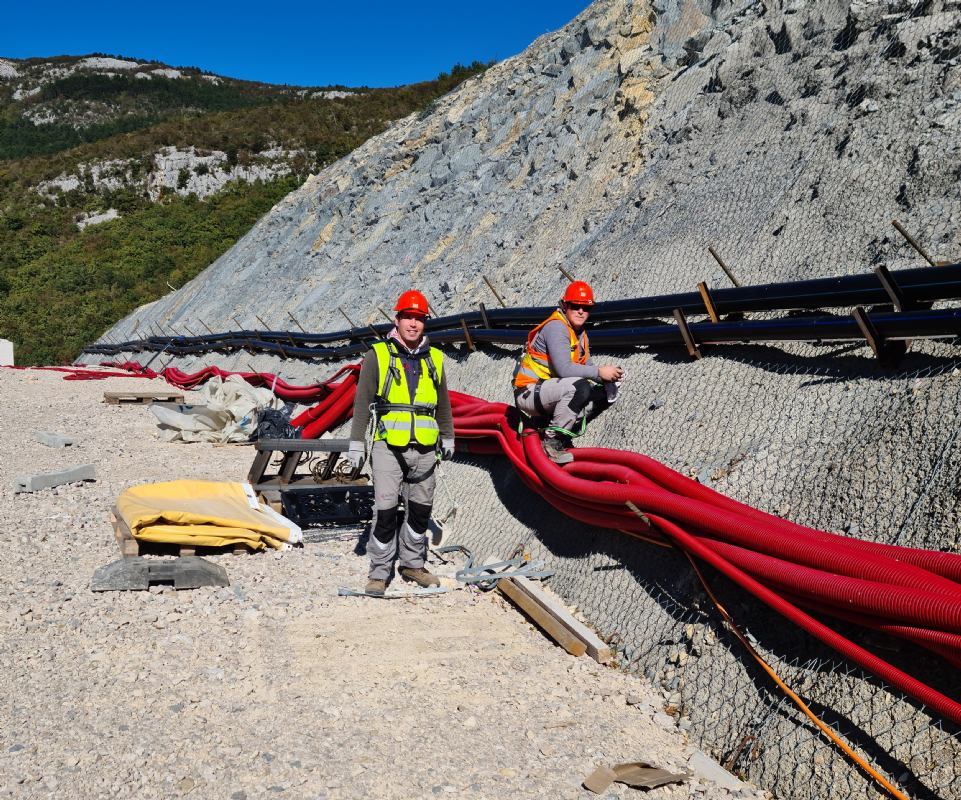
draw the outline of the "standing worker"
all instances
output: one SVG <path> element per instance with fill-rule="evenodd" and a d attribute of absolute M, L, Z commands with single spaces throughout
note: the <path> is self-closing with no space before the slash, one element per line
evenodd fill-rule
<path fill-rule="evenodd" d="M 556 311 L 532 330 L 514 372 L 513 382 L 516 407 L 530 417 L 550 419 L 543 436 L 543 447 L 549 458 L 557 464 L 569 463 L 574 459 L 569 450 L 575 425 L 586 417 L 589 405 L 594 413 L 613 402 L 619 382 L 624 378 L 624 370 L 619 366 L 596 366 L 590 358 L 588 339 L 584 327 L 594 303 L 593 290 L 584 281 L 573 281 L 567 288 Z"/>
<path fill-rule="evenodd" d="M 428 541 L 427 532 L 432 508 L 437 461 L 453 457 L 455 436 L 442 352 L 430 345 L 424 331 L 429 308 L 426 298 L 417 290 L 403 292 L 395 305 L 395 325 L 383 341 L 377 341 L 364 357 L 356 391 L 348 457 L 355 469 L 361 465 L 365 451 L 365 432 L 373 416 L 372 474 L 374 486 L 376 517 L 369 543 L 370 567 L 366 594 L 383 596 L 397 556 L 401 578 L 424 587 L 439 586 L 439 580 L 425 568 Z M 398 498 L 404 488 L 405 516 L 402 526 L 397 530 Z"/>

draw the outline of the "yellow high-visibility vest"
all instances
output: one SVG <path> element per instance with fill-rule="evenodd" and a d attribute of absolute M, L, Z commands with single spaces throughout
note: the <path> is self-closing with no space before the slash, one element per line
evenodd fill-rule
<path fill-rule="evenodd" d="M 569 333 L 571 362 L 582 365 L 586 364 L 590 355 L 587 335 L 584 331 L 578 336 L 564 314 L 559 310 L 555 310 L 551 316 L 535 327 L 529 334 L 526 347 L 515 368 L 513 376 L 514 387 L 519 389 L 557 376 L 551 366 L 548 354 L 534 350 L 533 343 L 538 332 L 547 324 L 556 320 L 563 322 Z"/>
<path fill-rule="evenodd" d="M 412 397 L 407 382 L 407 378 L 395 342 L 390 340 L 375 343 L 373 347 L 378 363 L 378 390 L 374 411 L 376 418 L 374 441 L 384 439 L 389 446 L 406 447 L 413 441 L 424 446 L 434 446 L 439 438 L 439 428 L 435 419 L 438 400 L 438 392 L 443 372 L 443 354 L 432 346 L 423 361 L 419 380 Z"/>

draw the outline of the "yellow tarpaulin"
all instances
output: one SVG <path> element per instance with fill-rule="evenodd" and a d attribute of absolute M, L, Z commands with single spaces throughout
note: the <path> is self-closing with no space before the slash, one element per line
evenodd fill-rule
<path fill-rule="evenodd" d="M 136 540 L 219 547 L 226 545 L 241 544 L 259 551 L 267 546 L 279 549 L 287 544 L 301 542 L 302 530 L 294 523 L 258 501 L 250 485 L 236 482 L 179 480 L 132 487 L 121 493 L 116 504 L 117 510 Z"/>

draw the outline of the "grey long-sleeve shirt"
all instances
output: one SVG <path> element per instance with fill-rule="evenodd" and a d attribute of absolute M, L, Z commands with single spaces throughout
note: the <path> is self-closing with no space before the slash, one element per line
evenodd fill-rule
<path fill-rule="evenodd" d="M 571 358 L 570 339 L 567 327 L 562 321 L 555 319 L 543 326 L 534 337 L 533 346 L 536 351 L 548 353 L 552 371 L 559 378 L 576 377 L 580 378 L 599 379 L 599 370 L 590 357 L 584 365 L 573 362 Z"/>
<path fill-rule="evenodd" d="M 371 349 L 365 356 L 361 369 L 356 390 L 350 436 L 350 441 L 363 441 L 370 418 L 370 406 L 375 400 L 378 390 L 378 367 L 376 353 Z M 442 439 L 454 439 L 455 435 L 450 400 L 447 387 L 446 370 L 441 373 L 440 386 L 437 387 L 438 401 L 435 415 Z M 398 347 L 402 362 L 417 360 L 416 371 L 419 378 L 421 364 L 419 359 L 406 359 L 403 347 Z M 410 377 L 409 365 L 404 363 L 405 373 Z M 412 385 L 409 379 L 407 385 Z"/>

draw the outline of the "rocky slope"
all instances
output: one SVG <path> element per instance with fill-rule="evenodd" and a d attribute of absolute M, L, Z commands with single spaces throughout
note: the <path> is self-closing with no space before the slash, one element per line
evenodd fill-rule
<path fill-rule="evenodd" d="M 551 303 L 565 284 L 558 266 L 593 282 L 601 299 L 693 289 L 699 279 L 718 286 L 727 281 L 706 250 L 714 244 L 743 283 L 865 272 L 873 265 L 916 266 L 919 259 L 890 228 L 895 217 L 915 232 L 936 260 L 961 257 L 957 231 L 961 213 L 961 5 L 955 0 L 704 2 L 697 0 L 599 0 L 573 22 L 439 100 L 430 113 L 406 118 L 289 194 L 238 244 L 188 285 L 131 315 L 109 333 L 114 341 L 153 321 L 178 330 L 200 319 L 218 329 L 288 325 L 288 311 L 313 330 L 340 330 L 339 305 L 356 321 L 380 320 L 377 309 L 412 284 L 424 290 L 440 313 L 494 302 L 480 276 L 487 274 L 510 304 Z M 679 351 L 638 351 L 623 357 L 629 376 L 620 402 L 588 431 L 588 443 L 646 452 L 744 502 L 822 528 L 903 544 L 958 550 L 961 363 L 952 345 L 917 343 L 896 371 L 877 369 L 866 347 L 760 346 L 707 347 L 705 359 L 689 364 Z M 465 457 L 450 465 L 448 481 L 459 503 L 455 534 L 482 554 L 508 554 L 519 542 L 550 559 L 558 573 L 553 583 L 620 646 L 624 663 L 656 680 L 705 747 L 783 797 L 873 797 L 867 781 L 818 741 L 751 666 L 715 616 L 683 560 L 574 523 L 539 502 L 496 460 Z M 956 740 L 916 706 L 847 670 L 824 650 L 726 587 L 722 598 L 782 676 L 847 730 L 857 729 L 866 752 L 918 797 L 946 797 L 961 794 L 961 759 Z M 451 351 L 450 385 L 493 399 L 508 400 L 512 352 L 494 348 L 470 356 Z M 206 363 L 281 370 L 288 379 L 314 379 L 333 367 L 214 355 L 180 361 L 187 370 Z M 914 651 L 890 656 L 957 697 L 958 677 Z"/>
<path fill-rule="evenodd" d="M 553 300 L 562 281 L 558 265 L 596 282 L 603 298 L 686 288 L 703 277 L 722 278 L 705 250 L 711 242 L 731 259 L 742 282 L 853 272 L 881 259 L 897 267 L 913 257 L 888 227 L 894 215 L 922 234 L 934 257 L 947 257 L 961 212 L 955 185 L 961 165 L 961 73 L 957 61 L 959 10 L 955 1 L 912 4 L 900 1 L 850 4 L 845 2 L 732 4 L 598 2 L 565 29 L 537 40 L 524 54 L 498 65 L 439 101 L 430 114 L 408 118 L 315 177 L 277 206 L 244 240 L 180 293 L 156 305 L 155 319 L 173 322 L 196 315 L 225 326 L 232 314 L 252 323 L 248 292 L 257 284 L 259 315 L 271 321 L 291 309 L 318 330 L 337 328 L 341 322 L 326 313 L 334 297 L 361 318 L 374 319 L 376 304 L 413 282 L 424 287 L 443 312 L 490 299 L 478 275 L 485 271 L 513 302 Z M 119 336 L 133 327 L 133 317 L 114 330 Z"/>

